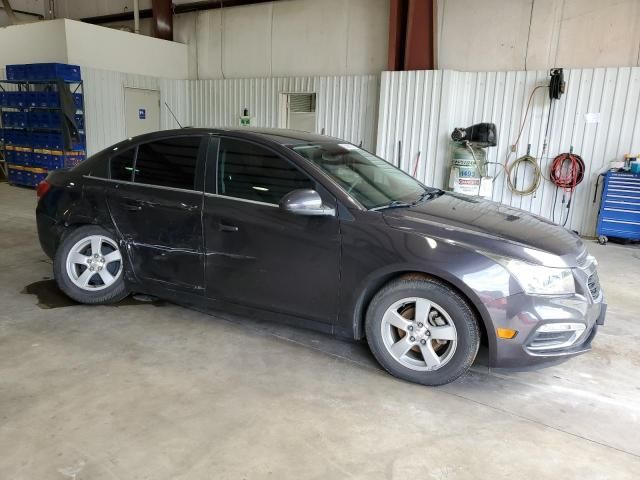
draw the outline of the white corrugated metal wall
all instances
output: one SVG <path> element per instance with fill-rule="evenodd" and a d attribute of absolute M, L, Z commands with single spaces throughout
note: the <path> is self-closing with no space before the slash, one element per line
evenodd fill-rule
<path fill-rule="evenodd" d="M 332 76 L 330 77 L 302 77 L 212 80 L 188 80 L 188 87 L 190 103 L 190 125 L 210 127 L 221 126 L 236 126 L 244 109 L 248 109 L 250 116 L 255 118 L 254 127 L 278 127 L 280 93 L 317 93 L 317 111 L 316 132 L 335 136 L 372 149 L 375 144 L 375 120 L 377 113 L 378 81 L 376 76 Z"/>
<path fill-rule="evenodd" d="M 418 152 L 421 157 L 416 176 L 428 184 L 443 188 L 448 180 L 450 136 L 452 129 L 484 121 L 497 123 L 499 146 L 487 149 L 489 162 L 503 163 L 520 126 L 530 92 L 535 86 L 548 84 L 548 72 L 487 72 L 414 71 L 410 72 L 383 72 L 381 82 L 377 142 L 377 153 L 412 174 Z M 551 127 L 546 153 L 540 161 L 544 177 L 548 177 L 549 166 L 554 156 L 571 148 L 586 161 L 585 179 L 574 194 L 567 226 L 586 235 L 594 235 L 598 204 L 593 203 L 595 184 L 598 175 L 607 169 L 609 161 L 620 158 L 626 153 L 638 153 L 640 149 L 640 67 L 580 69 L 565 70 L 567 93 L 552 106 Z M 489 166 L 489 175 L 498 176 L 494 184 L 492 199 L 553 219 L 555 187 L 545 179 L 535 195 L 523 197 L 510 192 L 506 186 L 503 168 L 495 164 Z M 526 153 L 529 143 L 532 156 L 538 156 L 542 150 L 549 106 L 548 90 L 539 88 L 534 97 L 532 111 L 526 121 L 517 149 L 511 160 Z M 567 213 L 561 204 L 562 196 L 560 191 L 555 208 L 555 221 L 561 220 L 560 213 Z M 599 113 L 599 122 L 587 123 L 585 113 Z M 529 176 L 520 174 L 518 184 L 528 184 Z"/>
<path fill-rule="evenodd" d="M 203 80 L 169 80 L 87 68 L 82 68 L 86 94 L 85 103 L 88 129 L 88 152 L 92 154 L 124 138 L 124 87 L 130 87 L 161 90 L 161 128 L 178 128 L 178 124 L 169 111 L 167 104 L 182 126 L 216 127 L 237 125 L 245 107 L 254 118 L 256 127 L 278 127 L 279 95 L 283 93 L 315 92 L 317 96 L 317 132 L 339 137 L 372 149 L 375 144 L 375 137 L 378 94 L 378 81 L 376 76 L 352 76 Z"/>
<path fill-rule="evenodd" d="M 125 138 L 125 124 L 124 87 L 141 88 L 160 91 L 161 97 L 161 128 L 165 129 L 178 127 L 164 104 L 166 101 L 180 120 L 188 118 L 188 101 L 185 80 L 172 80 L 83 67 L 82 71 L 85 94 L 85 109 L 87 128 L 87 148 L 89 156 Z"/>

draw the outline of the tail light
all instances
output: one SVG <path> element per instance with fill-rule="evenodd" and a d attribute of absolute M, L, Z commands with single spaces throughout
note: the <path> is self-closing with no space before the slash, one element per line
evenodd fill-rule
<path fill-rule="evenodd" d="M 36 194 L 39 199 L 45 196 L 48 191 L 50 190 L 51 186 L 46 180 L 43 180 L 37 185 Z"/>

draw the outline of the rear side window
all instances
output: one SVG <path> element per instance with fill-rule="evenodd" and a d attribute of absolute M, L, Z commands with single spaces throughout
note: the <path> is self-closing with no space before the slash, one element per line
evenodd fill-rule
<path fill-rule="evenodd" d="M 223 138 L 220 142 L 218 168 L 218 193 L 222 195 L 267 203 L 277 204 L 284 195 L 296 189 L 315 189 L 315 183 L 305 174 L 293 166 L 290 162 L 261 146 L 240 140 Z"/>
<path fill-rule="evenodd" d="M 132 180 L 133 170 L 136 148 L 134 147 L 113 156 L 110 160 L 110 178 L 115 180 L 130 181 Z"/>
<path fill-rule="evenodd" d="M 198 153 L 202 137 L 198 136 L 168 138 L 139 145 L 135 169 L 134 182 L 183 189 L 194 189 L 195 175 Z"/>

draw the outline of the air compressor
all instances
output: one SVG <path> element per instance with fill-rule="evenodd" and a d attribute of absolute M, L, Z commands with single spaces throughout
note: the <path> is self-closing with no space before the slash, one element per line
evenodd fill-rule
<path fill-rule="evenodd" d="M 449 188 L 457 193 L 476 196 L 486 196 L 490 195 L 492 187 L 491 179 L 486 176 L 486 148 L 497 146 L 496 124 L 490 123 L 479 123 L 466 128 L 455 128 L 451 135 L 452 140 L 451 151 L 451 167 L 449 181 Z"/>

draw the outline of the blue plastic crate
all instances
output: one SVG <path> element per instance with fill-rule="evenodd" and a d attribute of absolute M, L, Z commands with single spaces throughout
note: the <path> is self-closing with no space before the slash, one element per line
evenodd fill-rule
<path fill-rule="evenodd" d="M 44 172 L 29 172 L 30 174 L 29 182 L 30 180 L 30 186 L 36 186 L 40 183 L 45 180 L 48 174 L 47 170 Z"/>
<path fill-rule="evenodd" d="M 8 174 L 8 179 L 10 183 L 21 185 L 28 185 L 27 181 L 28 183 L 26 172 L 22 167 L 16 168 L 11 168 L 11 165 L 9 165 Z"/>
<path fill-rule="evenodd" d="M 2 112 L 2 126 L 6 128 L 28 128 L 28 115 L 24 112 Z"/>
<path fill-rule="evenodd" d="M 57 133 L 51 133 L 47 134 L 48 136 L 47 144 L 48 148 L 53 149 L 63 149 L 64 147 L 64 141 L 63 136 L 61 133 L 55 132 Z"/>
<path fill-rule="evenodd" d="M 32 111 L 30 112 L 29 113 L 29 124 L 31 128 L 42 128 L 42 124 L 43 114 L 47 112 L 43 111 Z"/>
<path fill-rule="evenodd" d="M 81 81 L 81 70 L 79 66 L 59 63 L 35 63 L 23 65 L 26 69 L 26 74 L 30 80 L 42 81 L 49 80 L 60 80 L 72 82 Z"/>
<path fill-rule="evenodd" d="M 16 131 L 9 129 L 3 129 L 0 133 L 0 139 L 4 144 L 9 145 L 17 145 L 16 140 Z"/>
<path fill-rule="evenodd" d="M 31 107 L 46 108 L 58 108 L 60 104 L 58 92 L 52 91 L 54 92 L 42 91 L 37 92 L 24 92 L 24 101 L 25 106 Z"/>
<path fill-rule="evenodd" d="M 18 157 L 17 152 L 13 150 L 6 150 L 5 153 L 5 161 L 10 164 L 15 164 Z"/>
<path fill-rule="evenodd" d="M 44 166 L 45 160 L 43 155 L 47 155 L 38 151 L 34 151 L 31 156 L 31 164 L 36 167 Z"/>
<path fill-rule="evenodd" d="M 6 77 L 8 80 L 21 81 L 28 80 L 27 70 L 26 65 L 22 64 L 16 64 L 12 65 L 6 65 Z"/>
<path fill-rule="evenodd" d="M 60 105 L 60 100 L 58 92 L 54 91 L 48 91 L 46 92 L 40 92 L 40 106 L 48 108 L 58 108 Z"/>
<path fill-rule="evenodd" d="M 28 112 L 10 112 L 12 118 L 12 123 L 15 128 L 27 128 L 29 125 L 29 119 Z"/>
<path fill-rule="evenodd" d="M 76 109 L 82 109 L 83 105 L 83 95 L 79 93 L 73 93 L 74 103 L 76 107 Z"/>
<path fill-rule="evenodd" d="M 44 149 L 48 148 L 49 139 L 47 133 L 41 132 L 32 132 L 31 135 L 30 143 L 33 148 L 40 149 Z"/>
<path fill-rule="evenodd" d="M 28 106 L 26 103 L 27 99 L 27 92 L 4 92 L 3 98 L 3 104 L 8 107 L 15 108 L 20 108 Z"/>
<path fill-rule="evenodd" d="M 16 161 L 13 163 L 20 165 L 27 166 L 31 166 L 33 163 L 33 152 L 20 151 L 16 151 L 14 159 Z"/>
<path fill-rule="evenodd" d="M 64 167 L 64 157 L 62 154 L 40 153 L 35 153 L 32 160 L 31 165 L 40 168 L 44 168 L 48 170 L 52 170 Z"/>
<path fill-rule="evenodd" d="M 53 111 L 49 112 L 46 112 L 45 121 L 46 126 L 43 128 L 55 129 L 59 129 L 62 127 L 61 116 L 60 111 Z"/>
<path fill-rule="evenodd" d="M 31 128 L 38 129 L 61 129 L 60 111 L 53 111 L 41 110 L 39 111 L 31 111 L 29 115 L 29 124 Z"/>

